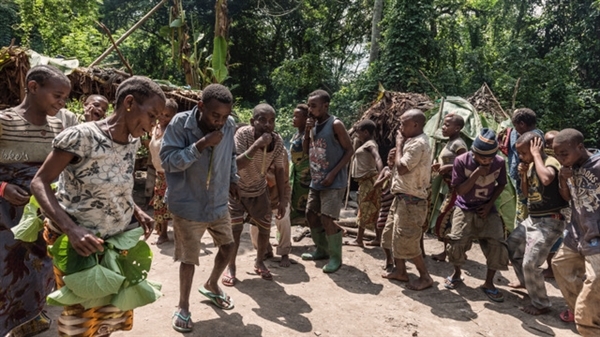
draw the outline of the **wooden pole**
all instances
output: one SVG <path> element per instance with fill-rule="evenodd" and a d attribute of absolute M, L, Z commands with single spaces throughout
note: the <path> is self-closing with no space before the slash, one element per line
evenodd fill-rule
<path fill-rule="evenodd" d="M 516 83 L 512 98 L 511 110 L 511 114 L 514 112 L 516 103 L 516 98 L 518 93 L 521 77 L 519 77 Z"/>
<path fill-rule="evenodd" d="M 133 76 L 133 71 L 129 64 L 122 54 L 120 50 L 119 50 L 111 33 L 109 29 L 103 24 L 99 22 L 96 22 L 107 34 L 114 48 L 117 52 L 122 62 L 128 70 L 130 76 Z"/>
<path fill-rule="evenodd" d="M 158 4 L 153 8 L 133 26 L 126 32 L 116 41 L 114 45 L 112 45 L 103 53 L 87 67 L 90 68 L 96 65 L 100 62 L 114 50 L 115 46 L 117 46 L 122 42 L 138 28 L 153 14 L 168 0 L 161 0 L 159 4 Z"/>
<path fill-rule="evenodd" d="M 493 99 L 500 109 L 506 118 L 510 118 L 511 116 L 506 113 L 499 102 L 496 98 L 495 96 L 485 81 L 484 84 L 486 88 L 491 95 Z"/>

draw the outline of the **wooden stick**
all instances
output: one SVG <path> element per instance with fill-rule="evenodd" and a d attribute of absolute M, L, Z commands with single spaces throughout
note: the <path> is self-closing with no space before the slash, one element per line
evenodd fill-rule
<path fill-rule="evenodd" d="M 153 14 L 161 8 L 161 6 L 168 0 L 160 0 L 162 1 L 153 8 L 133 26 L 118 39 L 114 44 L 119 45 L 123 41 L 149 18 Z M 101 62 L 104 58 L 110 54 L 114 48 L 112 44 L 108 49 L 89 65 L 90 68 Z"/>
<path fill-rule="evenodd" d="M 133 76 L 133 71 L 129 64 L 122 54 L 120 50 L 119 50 L 111 33 L 109 29 L 103 24 L 97 21 L 95 22 L 105 31 L 109 38 L 113 46 L 120 58 L 122 62 L 127 68 L 129 72 L 130 76 Z"/>
<path fill-rule="evenodd" d="M 514 112 L 515 108 L 516 100 L 517 95 L 520 83 L 521 77 L 519 77 L 516 83 L 512 98 L 511 111 L 511 113 Z"/>
<path fill-rule="evenodd" d="M 493 99 L 500 109 L 506 118 L 510 118 L 511 116 L 506 113 L 498 101 L 493 93 L 485 81 L 484 84 L 487 89 L 490 93 Z"/>
<path fill-rule="evenodd" d="M 206 185 L 206 189 L 209 190 L 211 178 L 212 173 L 213 159 L 214 151 L 214 147 L 212 147 L 209 161 L 209 165 L 207 178 Z"/>
<path fill-rule="evenodd" d="M 440 97 L 443 97 L 436 87 L 431 83 L 427 76 L 419 69 L 419 72 L 425 79 L 434 90 Z"/>

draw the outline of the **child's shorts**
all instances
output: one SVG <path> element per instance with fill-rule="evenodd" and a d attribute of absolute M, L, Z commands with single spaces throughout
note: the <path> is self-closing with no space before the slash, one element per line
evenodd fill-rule
<path fill-rule="evenodd" d="M 336 220 L 339 219 L 340 211 L 341 211 L 343 196 L 344 198 L 345 189 L 337 189 L 315 190 L 311 188 L 309 192 L 307 204 L 307 209 L 317 214 L 325 215 Z"/>

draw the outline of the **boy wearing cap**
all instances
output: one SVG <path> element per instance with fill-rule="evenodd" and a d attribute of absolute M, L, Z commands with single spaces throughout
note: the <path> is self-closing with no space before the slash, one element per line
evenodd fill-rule
<path fill-rule="evenodd" d="M 494 206 L 495 200 L 499 197 L 507 182 L 506 168 L 504 159 L 496 154 L 498 145 L 494 131 L 484 128 L 474 141 L 471 150 L 457 157 L 454 163 L 451 183 L 458 196 L 455 203 L 456 208 L 453 216 L 451 232 L 448 236 L 447 250 L 450 263 L 454 264 L 454 273 L 446 279 L 445 284 L 446 289 L 454 289 L 461 281 L 461 267 L 465 261 L 465 254 L 472 246 L 472 241 L 477 239 L 486 258 L 487 270 L 485 283 L 481 287 L 490 300 L 501 303 L 505 298 L 494 285 L 493 280 L 497 270 L 507 270 L 508 260 L 508 253 L 504 236 L 503 223 Z"/>

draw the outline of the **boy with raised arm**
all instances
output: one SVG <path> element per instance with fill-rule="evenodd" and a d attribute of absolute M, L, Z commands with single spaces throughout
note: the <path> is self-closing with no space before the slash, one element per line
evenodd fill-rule
<path fill-rule="evenodd" d="M 521 178 L 521 189 L 527 198 L 527 205 L 529 217 L 520 223 L 511 234 L 507 240 L 509 256 L 518 279 L 518 283 L 512 283 L 508 285 L 515 288 L 526 288 L 532 303 L 521 310 L 532 315 L 539 315 L 549 312 L 551 304 L 546 292 L 543 271 L 541 267 L 554 243 L 561 236 L 564 229 L 564 221 L 560 211 L 567 206 L 566 200 L 560 196 L 557 175 L 561 165 L 554 157 L 546 155 L 544 151 L 544 142 L 541 136 L 535 132 L 529 131 L 517 138 L 516 147 L 520 159 L 519 172 Z"/>
<path fill-rule="evenodd" d="M 465 261 L 465 253 L 471 249 L 473 240 L 477 239 L 486 258 L 487 272 L 485 281 L 481 288 L 491 301 L 504 302 L 504 297 L 494 285 L 493 280 L 497 270 L 507 270 L 508 260 L 508 253 L 504 236 L 503 222 L 494 205 L 495 200 L 499 197 L 507 182 L 506 167 L 504 159 L 497 155 L 498 144 L 494 130 L 484 128 L 474 140 L 470 151 L 457 157 L 454 162 L 452 180 L 452 185 L 456 190 L 458 196 L 455 203 L 456 207 L 452 219 L 452 228 L 448 238 L 447 251 L 450 263 L 454 264 L 454 273 L 446 279 L 445 284 L 446 289 L 453 289 L 462 282 L 461 273 L 461 268 Z"/>
<path fill-rule="evenodd" d="M 423 290 L 432 286 L 433 281 L 428 272 L 422 255 L 421 242 L 423 232 L 422 227 L 427 215 L 427 206 L 428 189 L 431 184 L 431 150 L 428 137 L 423 131 L 426 119 L 422 111 L 414 108 L 405 112 L 401 117 L 400 129 L 396 139 L 396 149 L 395 166 L 393 171 L 391 191 L 395 196 L 382 236 L 382 248 L 391 249 L 394 259 L 394 267 L 381 277 L 407 282 L 407 288 L 414 290 Z M 406 268 L 406 260 L 411 260 L 415 265 L 419 274 L 419 279 L 410 281 Z"/>
<path fill-rule="evenodd" d="M 311 229 L 311 236 L 316 245 L 316 250 L 310 253 L 305 253 L 301 256 L 303 260 L 318 260 L 330 258 L 328 264 L 323 267 L 323 271 L 327 273 L 336 272 L 342 265 L 342 241 L 343 231 L 333 222 L 339 218 L 343 198 L 347 184 L 347 165 L 351 158 L 353 153 L 352 143 L 342 121 L 329 114 L 330 95 L 324 90 L 316 90 L 308 96 L 309 117 L 306 123 L 305 133 L 309 133 L 310 137 L 304 137 L 304 148 L 309 148 L 309 152 L 311 175 L 310 191 L 308 196 L 306 217 Z"/>
<path fill-rule="evenodd" d="M 272 209 L 267 186 L 266 176 L 269 166 L 274 165 L 276 186 L 278 191 L 279 201 L 276 205 L 278 220 L 284 216 L 289 198 L 286 197 L 285 187 L 285 171 L 283 165 L 282 154 L 284 150 L 283 141 L 279 135 L 274 132 L 276 113 L 272 106 L 263 103 L 256 106 L 253 110 L 253 116 L 250 121 L 250 125 L 240 127 L 235 133 L 236 159 L 239 176 L 239 199 L 230 199 L 229 208 L 232 220 L 232 229 L 235 242 L 234 250 L 229 260 L 227 273 L 223 275 L 222 283 L 227 286 L 235 286 L 236 268 L 236 259 L 246 213 L 250 219 L 250 223 L 258 228 L 257 244 L 257 256 L 254 267 L 255 273 L 265 280 L 272 280 L 273 276 L 264 263 L 265 256 L 269 245 L 270 231 L 272 216 Z"/>
<path fill-rule="evenodd" d="M 558 160 L 562 166 L 559 172 L 559 182 L 560 192 L 563 197 L 570 198 L 571 219 L 567 226 L 563 244 L 552 261 L 555 278 L 569 308 L 560 315 L 561 319 L 565 321 L 574 321 L 580 334 L 586 337 L 600 335 L 600 282 L 598 276 L 600 272 L 600 157 L 599 152 L 592 153 L 586 149 L 583 143 L 584 137 L 580 132 L 574 129 L 564 129 L 557 134 L 554 140 L 553 149 Z"/>

